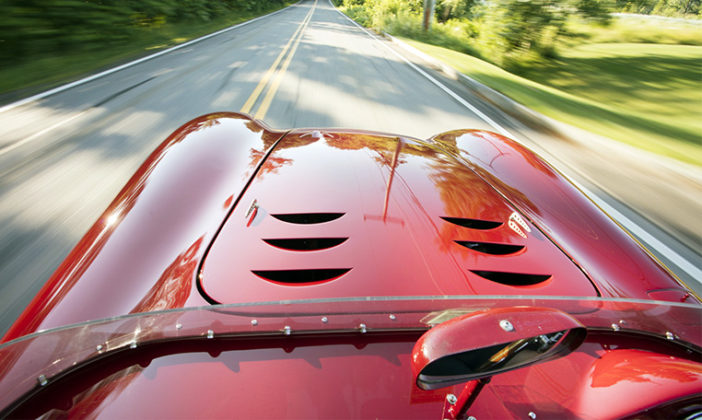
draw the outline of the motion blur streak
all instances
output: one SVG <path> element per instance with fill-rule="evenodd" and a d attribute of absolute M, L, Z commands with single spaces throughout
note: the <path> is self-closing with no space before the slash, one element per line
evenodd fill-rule
<path fill-rule="evenodd" d="M 281 52 L 259 83 L 240 111 L 246 113 L 250 113 L 254 105 L 265 87 L 277 69 L 280 62 L 286 55 L 291 45 L 295 42 L 295 45 L 292 52 L 288 56 L 286 63 L 288 63 L 294 54 L 303 32 L 307 26 L 314 10 L 313 7 L 290 39 Z M 270 87 L 268 92 L 274 91 L 272 87 Z M 261 112 L 259 107 L 257 115 Z M 257 116 L 257 118 L 263 118 L 263 116 Z M 279 74 L 285 70 L 280 70 Z"/>
<path fill-rule="evenodd" d="M 288 68 L 292 59 L 293 58 L 311 18 L 317 3 L 317 0 L 315 0 L 315 6 L 310 11 L 303 23 L 291 50 L 282 66 L 276 75 L 263 100 L 259 108 L 255 114 L 255 118 L 263 119 L 269 108 L 276 92 L 280 85 L 281 80 Z"/>

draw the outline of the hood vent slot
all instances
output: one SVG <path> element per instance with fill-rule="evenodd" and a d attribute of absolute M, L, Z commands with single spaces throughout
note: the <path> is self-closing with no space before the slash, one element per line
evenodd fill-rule
<path fill-rule="evenodd" d="M 522 245 L 502 244 L 498 243 L 492 243 L 469 241 L 464 241 L 456 240 L 455 242 L 460 245 L 465 247 L 482 253 L 494 255 L 507 255 L 514 254 L 526 248 Z"/>
<path fill-rule="evenodd" d="M 351 270 L 351 268 L 345 268 L 341 269 L 311 269 L 289 270 L 252 270 L 252 273 L 267 280 L 275 282 L 291 284 L 299 284 L 320 282 L 329 281 L 341 276 Z"/>
<path fill-rule="evenodd" d="M 541 283 L 549 279 L 552 275 L 543 275 L 529 274 L 505 272 L 491 271 L 470 270 L 475 274 L 486 279 L 499 283 L 512 286 L 528 286 Z"/>
<path fill-rule="evenodd" d="M 339 245 L 347 240 L 349 238 L 297 238 L 293 239 L 262 239 L 268 244 L 281 249 L 296 251 L 310 251 L 327 249 Z"/>
<path fill-rule="evenodd" d="M 496 228 L 502 225 L 502 222 L 489 221 L 485 220 L 475 219 L 462 218 L 450 217 L 442 217 L 441 218 L 446 221 L 453 224 L 464 227 L 474 229 L 483 230 L 487 230 L 491 229 Z"/>
<path fill-rule="evenodd" d="M 344 215 L 344 213 L 294 213 L 290 214 L 273 214 L 272 216 L 284 222 L 296 224 L 316 224 L 323 223 L 335 220 Z"/>

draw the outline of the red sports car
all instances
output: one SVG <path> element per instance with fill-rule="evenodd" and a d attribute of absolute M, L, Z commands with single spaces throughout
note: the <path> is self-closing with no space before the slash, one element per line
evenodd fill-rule
<path fill-rule="evenodd" d="M 379 133 L 330 129 L 271 130 L 261 122 L 235 112 L 201 116 L 178 129 L 145 162 L 3 338 L 0 348 L 0 418 L 57 417 L 149 418 L 655 418 L 702 418 L 702 306 L 699 299 L 565 178 L 527 148 L 495 133 L 472 130 L 446 132 L 427 140 Z"/>

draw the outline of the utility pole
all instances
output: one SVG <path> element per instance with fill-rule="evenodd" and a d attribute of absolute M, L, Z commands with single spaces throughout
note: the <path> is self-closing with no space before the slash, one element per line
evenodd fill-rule
<path fill-rule="evenodd" d="M 424 19 L 423 23 L 424 31 L 429 31 L 431 23 L 433 19 L 435 4 L 435 0 L 424 0 Z"/>

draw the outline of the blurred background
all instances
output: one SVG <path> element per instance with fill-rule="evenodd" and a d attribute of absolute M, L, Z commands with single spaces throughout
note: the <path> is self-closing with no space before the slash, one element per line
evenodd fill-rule
<path fill-rule="evenodd" d="M 336 0 L 337 6 L 362 25 L 421 43 L 420 48 L 445 60 L 469 76 L 546 115 L 602 135 L 697 166 L 702 165 L 702 69 L 702 0 Z M 271 11 L 292 2 L 284 0 L 126 0 L 6 0 L 0 3 L 0 101 L 2 105 L 92 72 L 118 64 Z M 427 48 L 435 45 L 461 54 Z"/>

